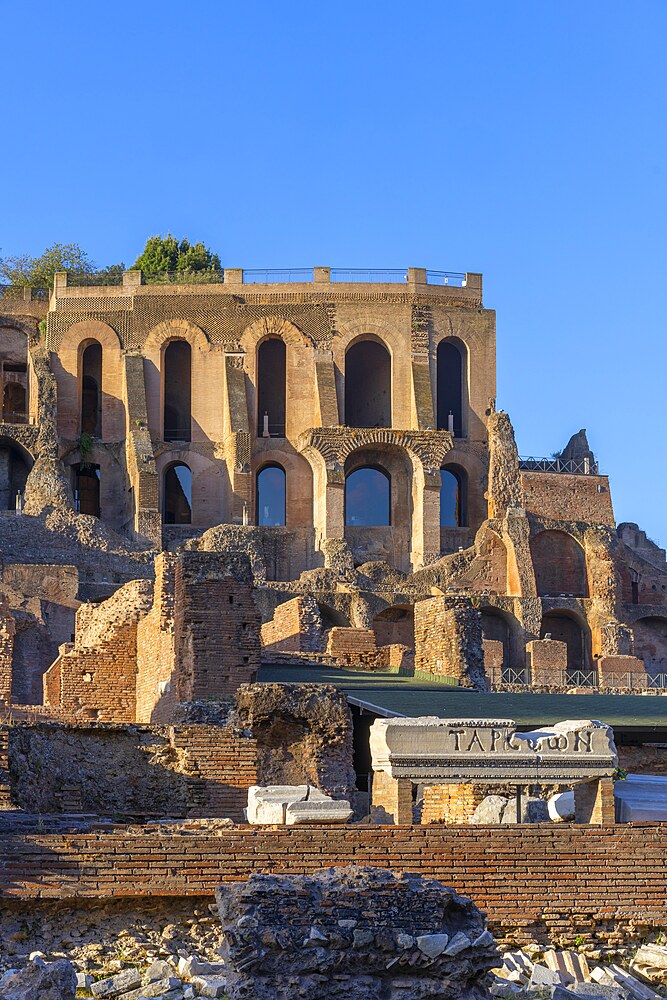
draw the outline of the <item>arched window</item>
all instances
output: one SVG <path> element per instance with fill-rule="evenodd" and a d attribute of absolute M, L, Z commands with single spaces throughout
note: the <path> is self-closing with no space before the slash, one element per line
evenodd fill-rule
<path fill-rule="evenodd" d="M 81 365 L 81 432 L 98 437 L 102 435 L 102 347 L 97 341 L 93 341 L 83 350 Z"/>
<path fill-rule="evenodd" d="M 164 353 L 164 430 L 163 437 L 165 441 L 191 441 L 191 346 L 186 341 L 176 340 L 168 345 Z"/>
<path fill-rule="evenodd" d="M 33 463 L 28 453 L 14 443 L 2 438 L 0 442 L 0 493 L 0 509 L 15 510 L 17 502 L 17 493 L 24 493 L 26 482 Z"/>
<path fill-rule="evenodd" d="M 26 391 L 24 386 L 16 382 L 6 382 L 3 393 L 3 412 L 2 417 L 4 422 L 13 423 L 21 423 L 25 422 L 26 412 Z"/>
<path fill-rule="evenodd" d="M 538 597 L 549 596 L 571 595 L 577 597 L 588 597 L 585 552 L 579 543 L 568 533 L 556 530 L 545 530 L 530 539 L 530 546 L 535 575 Z"/>
<path fill-rule="evenodd" d="M 467 350 L 464 344 L 456 338 L 443 339 L 438 345 L 436 370 L 437 386 L 437 428 L 443 430 L 452 430 L 455 437 L 463 437 L 465 433 L 464 414 L 467 394 L 466 390 L 467 366 L 466 362 Z"/>
<path fill-rule="evenodd" d="M 75 482 L 75 496 L 78 512 L 91 515 L 99 518 L 101 514 L 100 499 L 100 466 L 87 463 L 85 464 L 78 464 L 74 466 Z"/>
<path fill-rule="evenodd" d="M 186 464 L 178 462 L 167 467 L 164 476 L 163 501 L 163 520 L 165 524 L 192 524 L 192 474 L 190 469 Z"/>
<path fill-rule="evenodd" d="M 348 350 L 345 357 L 345 424 L 349 427 L 390 427 L 392 418 L 391 407 L 391 357 L 385 346 L 373 340 L 363 340 L 352 345 Z"/>
<path fill-rule="evenodd" d="M 286 522 L 286 477 L 284 469 L 276 464 L 263 467 L 257 475 L 256 500 L 256 516 L 257 524 L 261 526 L 284 526 Z"/>
<path fill-rule="evenodd" d="M 389 474 L 382 468 L 367 466 L 359 468 L 347 475 L 345 482 L 345 525 L 354 527 L 387 526 L 391 525 L 391 482 Z"/>
<path fill-rule="evenodd" d="M 440 508 L 440 527 L 462 527 L 467 526 L 467 479 L 465 471 L 457 466 L 446 466 L 441 469 Z"/>
<path fill-rule="evenodd" d="M 258 350 L 257 369 L 258 436 L 285 437 L 286 396 L 286 345 L 281 339 L 272 338 L 262 342 Z"/>

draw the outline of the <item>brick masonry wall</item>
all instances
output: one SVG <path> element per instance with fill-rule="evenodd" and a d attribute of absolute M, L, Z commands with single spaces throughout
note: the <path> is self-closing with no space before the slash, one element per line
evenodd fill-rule
<path fill-rule="evenodd" d="M 614 528 L 615 522 L 608 479 L 604 476 L 573 475 L 560 473 L 521 472 L 521 483 L 524 495 L 524 507 L 530 513 L 534 513 L 541 517 L 557 520 L 583 521 L 608 525 Z"/>
<path fill-rule="evenodd" d="M 57 834 L 18 830 L 3 837 L 4 866 L 0 872 L 0 896 L 18 898 L 211 895 L 217 883 L 245 878 L 252 872 L 305 873 L 329 866 L 367 864 L 434 877 L 472 899 L 488 914 L 492 931 L 501 936 L 511 933 L 519 940 L 546 939 L 572 944 L 578 935 L 611 946 L 667 925 L 664 861 L 667 844 L 667 824 L 623 825 L 604 827 L 563 825 L 482 828 L 434 826 L 427 827 L 253 828 L 221 829 L 209 834 L 179 830 L 174 834 L 146 830 Z"/>
<path fill-rule="evenodd" d="M 334 627 L 329 631 L 326 653 L 331 657 L 354 656 L 361 654 L 374 652 L 376 648 L 376 638 L 373 629 Z"/>
<path fill-rule="evenodd" d="M 172 683 L 175 667 L 174 634 L 174 597 L 176 556 L 171 553 L 161 553 L 155 560 L 155 573 L 154 598 L 151 610 L 138 624 L 137 635 L 136 717 L 138 722 L 168 722 L 177 703 L 175 679 Z"/>
<path fill-rule="evenodd" d="M 475 810 L 487 793 L 477 786 L 469 784 L 447 784 L 443 785 L 428 785 L 424 787 L 424 792 L 422 808 L 422 824 L 439 823 L 462 824 L 469 822 Z"/>
<path fill-rule="evenodd" d="M 468 600 L 445 597 L 435 597 L 416 603 L 414 615 L 415 645 L 415 671 L 439 674 L 450 677 L 461 683 L 486 688 L 482 644 L 481 616 Z"/>

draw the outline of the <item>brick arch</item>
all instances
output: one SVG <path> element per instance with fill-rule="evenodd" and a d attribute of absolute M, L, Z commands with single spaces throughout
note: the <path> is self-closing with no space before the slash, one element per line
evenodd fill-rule
<path fill-rule="evenodd" d="M 157 363 L 168 343 L 174 340 L 185 340 L 194 348 L 204 351 L 210 348 L 210 341 L 204 330 L 190 321 L 183 319 L 169 319 L 161 322 L 151 329 L 144 342 L 143 351 L 144 355 Z"/>
<path fill-rule="evenodd" d="M 102 439 L 106 442 L 115 442 L 124 440 L 126 430 L 125 411 L 123 400 L 123 379 L 121 342 L 117 332 L 111 325 L 97 320 L 83 320 L 70 327 L 64 335 L 59 350 L 51 355 L 51 366 L 55 374 L 57 386 L 57 417 L 58 433 L 64 439 L 75 440 L 81 431 L 81 407 L 82 391 L 81 368 L 83 352 L 90 343 L 98 342 L 102 348 L 101 413 Z"/>
<path fill-rule="evenodd" d="M 275 315 L 260 318 L 245 328 L 241 335 L 240 340 L 241 347 L 247 354 L 257 350 L 262 341 L 271 338 L 277 338 L 282 340 L 289 346 L 314 347 L 313 340 L 291 321 Z"/>
<path fill-rule="evenodd" d="M 578 541 L 567 532 L 557 529 L 548 529 L 530 537 L 530 547 L 535 575 L 538 597 L 548 596 L 571 595 L 577 597 L 588 597 L 588 587 L 585 551 Z"/>

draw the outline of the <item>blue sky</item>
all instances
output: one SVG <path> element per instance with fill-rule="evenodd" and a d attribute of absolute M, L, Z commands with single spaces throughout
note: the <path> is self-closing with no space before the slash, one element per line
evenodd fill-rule
<path fill-rule="evenodd" d="M 666 544 L 664 434 L 666 335 L 662 295 L 666 270 L 667 4 L 662 0 L 561 2 L 384 3 L 154 2 L 104 4 L 2 1 L 4 106 L 0 185 L 0 254 L 37 253 L 54 241 L 80 243 L 99 264 L 134 261 L 148 235 L 167 231 L 206 241 L 228 266 L 414 266 L 484 272 L 484 303 L 498 312 L 498 404 L 512 415 L 521 454 L 549 455 L 582 426 L 609 476 L 618 520 L 635 520 L 662 544 Z"/>

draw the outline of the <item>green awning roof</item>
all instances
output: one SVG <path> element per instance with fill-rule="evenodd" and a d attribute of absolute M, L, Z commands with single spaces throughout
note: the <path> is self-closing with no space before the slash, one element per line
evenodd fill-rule
<path fill-rule="evenodd" d="M 262 666 L 259 677 L 260 682 L 333 684 L 345 692 L 350 703 L 379 716 L 402 715 L 412 717 L 420 716 L 501 718 L 514 720 L 518 727 L 525 729 L 568 719 L 595 719 L 626 731 L 641 730 L 638 736 L 667 741 L 667 696 L 647 695 L 505 693 L 480 693 L 418 678 L 401 676 L 394 673 L 375 673 L 323 667 L 277 666 Z"/>

